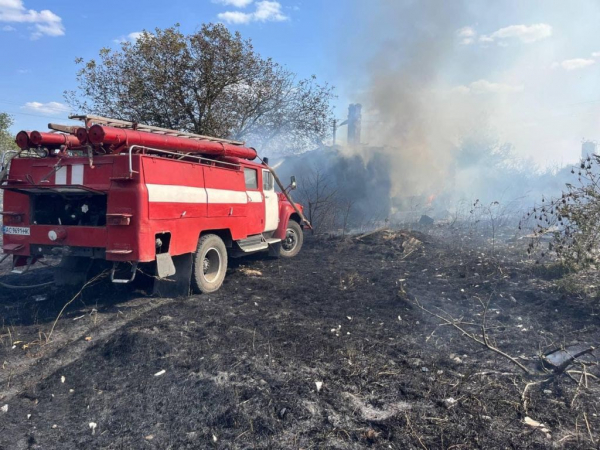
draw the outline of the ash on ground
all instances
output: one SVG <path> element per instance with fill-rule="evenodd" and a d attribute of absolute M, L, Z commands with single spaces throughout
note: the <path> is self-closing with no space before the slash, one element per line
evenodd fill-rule
<path fill-rule="evenodd" d="M 138 292 L 114 290 L 111 286 L 94 285 L 57 317 L 72 293 L 57 291 L 36 292 L 0 290 L 2 312 L 0 390 L 0 435 L 0 448 L 23 449 L 104 448 L 393 448 L 594 448 L 600 439 L 598 354 L 591 349 L 559 373 L 540 363 L 544 354 L 576 344 L 597 345 L 599 330 L 598 304 L 591 292 L 575 293 L 560 284 L 559 275 L 523 258 L 524 241 L 503 239 L 491 245 L 450 229 L 444 232 L 432 227 L 422 231 L 381 230 L 352 237 L 307 237 L 305 247 L 296 259 L 270 260 L 257 257 L 234 261 L 220 292 L 181 300 L 149 298 Z M 10 275 L 5 261 L 0 282 L 21 283 L 25 279 Z M 31 281 L 48 279 L 50 268 L 32 270 Z M 48 295 L 47 301 L 35 301 L 34 295 Z"/>

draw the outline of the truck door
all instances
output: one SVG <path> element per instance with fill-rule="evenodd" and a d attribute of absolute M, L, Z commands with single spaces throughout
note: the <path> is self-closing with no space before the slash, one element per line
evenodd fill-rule
<path fill-rule="evenodd" d="M 274 179 L 272 173 L 268 170 L 262 170 L 263 187 L 265 210 L 265 223 L 264 232 L 277 230 L 279 223 L 279 207 L 278 196 L 274 188 Z"/>
<path fill-rule="evenodd" d="M 259 187 L 259 173 L 257 169 L 246 167 L 244 167 L 244 174 L 246 191 L 248 203 L 247 204 L 247 231 L 248 235 L 253 235 L 262 233 L 264 229 L 265 210 L 262 191 Z"/>
<path fill-rule="evenodd" d="M 247 217 L 247 199 L 244 176 L 241 170 L 234 170 L 230 168 L 225 168 L 210 166 L 204 167 L 204 176 L 207 195 L 208 209 L 208 217 Z"/>

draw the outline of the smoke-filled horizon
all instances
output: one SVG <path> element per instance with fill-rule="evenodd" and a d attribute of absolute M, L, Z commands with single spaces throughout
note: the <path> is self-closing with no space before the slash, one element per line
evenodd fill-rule
<path fill-rule="evenodd" d="M 525 6 L 516 1 L 502 2 L 503 6 L 467 2 L 415 1 L 394 1 L 354 2 L 342 28 L 343 52 L 340 58 L 343 97 L 363 105 L 363 146 L 345 149 L 346 153 L 361 156 L 366 163 L 372 155 L 372 146 L 388 156 L 392 198 L 442 196 L 447 201 L 469 198 L 495 199 L 537 194 L 544 189 L 538 172 L 576 161 L 580 154 L 581 139 L 600 137 L 599 106 L 590 102 L 590 108 L 561 105 L 600 98 L 598 87 L 593 81 L 598 74 L 596 49 L 581 30 L 588 30 L 600 10 L 597 2 L 581 1 L 574 10 L 567 12 L 556 2 L 533 2 Z"/>

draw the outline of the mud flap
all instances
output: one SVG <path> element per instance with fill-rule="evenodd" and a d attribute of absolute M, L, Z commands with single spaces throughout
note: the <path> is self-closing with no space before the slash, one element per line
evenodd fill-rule
<path fill-rule="evenodd" d="M 175 266 L 172 258 L 169 253 L 165 253 L 156 255 L 157 275 L 160 278 L 166 278 L 176 274 Z"/>
<path fill-rule="evenodd" d="M 192 253 L 181 255 L 171 257 L 174 266 L 175 272 L 174 274 L 165 278 L 158 278 L 158 267 L 156 267 L 156 278 L 155 276 L 152 295 L 162 297 L 187 297 L 190 293 L 190 286 L 192 270 Z"/>
<path fill-rule="evenodd" d="M 274 258 L 279 258 L 281 249 L 281 242 L 275 242 L 277 243 L 269 244 L 269 249 L 268 251 L 269 257 Z"/>

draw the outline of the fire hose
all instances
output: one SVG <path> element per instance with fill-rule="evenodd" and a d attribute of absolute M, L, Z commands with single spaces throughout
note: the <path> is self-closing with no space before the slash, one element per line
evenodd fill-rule
<path fill-rule="evenodd" d="M 34 285 L 22 286 L 6 284 L 7 283 L 0 282 L 0 286 L 9 289 L 20 290 L 35 289 L 45 287 L 54 284 L 53 280 L 52 282 L 48 282 Z"/>
<path fill-rule="evenodd" d="M 50 282 L 42 283 L 40 284 L 23 286 L 21 285 L 13 285 L 2 282 L 0 282 L 0 287 L 3 287 L 8 289 L 19 290 L 35 289 L 44 287 L 49 286 L 54 284 L 54 280 Z M 0 263 L 4 262 L 10 254 L 5 254 L 4 257 L 0 258 Z"/>

